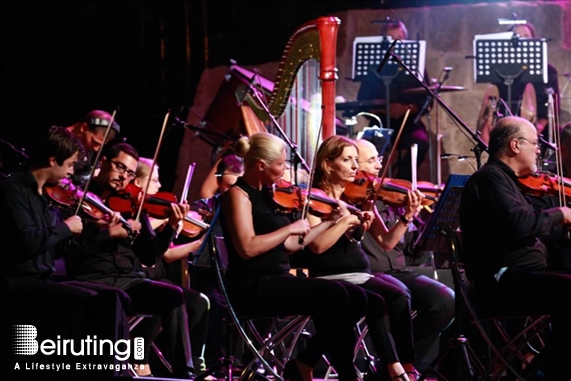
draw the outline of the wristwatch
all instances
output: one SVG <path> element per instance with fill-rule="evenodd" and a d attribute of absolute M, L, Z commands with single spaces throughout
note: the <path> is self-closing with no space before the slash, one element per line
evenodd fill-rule
<path fill-rule="evenodd" d="M 413 219 L 408 219 L 404 214 L 399 217 L 400 222 L 401 222 L 406 225 L 407 225 L 413 222 Z"/>

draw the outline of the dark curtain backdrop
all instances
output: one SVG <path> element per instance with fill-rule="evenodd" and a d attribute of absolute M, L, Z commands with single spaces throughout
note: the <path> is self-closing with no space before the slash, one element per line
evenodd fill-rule
<path fill-rule="evenodd" d="M 135 146 L 143 156 L 153 157 L 167 110 L 173 114 L 183 106 L 190 106 L 199 77 L 204 69 L 228 64 L 232 58 L 242 65 L 251 65 L 279 60 L 283 47 L 293 30 L 306 21 L 338 11 L 360 8 L 390 8 L 422 6 L 433 4 L 454 3 L 454 1 L 405 1 L 401 0 L 359 1 L 277 1 L 269 2 L 247 1 L 171 1 L 5 1 L 0 7 L 0 34 L 2 53 L 0 57 L 1 121 L 0 137 L 18 148 L 26 146 L 27 139 L 36 131 L 53 124 L 70 125 L 92 109 L 118 110 L 116 118 L 122 129 L 122 136 Z M 161 176 L 165 191 L 173 185 L 178 151 L 184 127 L 168 126 L 160 150 Z"/>

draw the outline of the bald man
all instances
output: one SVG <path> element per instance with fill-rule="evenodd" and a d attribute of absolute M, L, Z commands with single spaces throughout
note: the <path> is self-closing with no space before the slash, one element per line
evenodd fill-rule
<path fill-rule="evenodd" d="M 549 314 L 551 318 L 551 336 L 544 350 L 546 362 L 543 371 L 547 380 L 571 380 L 571 369 L 568 362 L 571 351 L 571 306 L 566 295 L 571 295 L 571 275 L 553 271 L 548 266 L 548 250 L 540 238 L 546 235 L 557 225 L 571 225 L 571 207 L 561 206 L 545 209 L 538 213 L 520 186 L 518 178 L 535 172 L 540 151 L 536 126 L 521 117 L 506 117 L 499 120 L 491 130 L 487 163 L 469 178 L 462 191 L 460 207 L 460 219 L 463 257 L 467 276 L 473 281 L 475 296 L 483 307 L 529 309 L 530 314 Z"/>
<path fill-rule="evenodd" d="M 369 258 L 371 269 L 376 276 L 381 277 L 403 289 L 410 295 L 411 303 L 411 309 L 417 311 L 418 314 L 413 321 L 413 328 L 417 362 L 416 367 L 422 371 L 424 366 L 428 366 L 433 359 L 429 357 L 429 352 L 433 344 L 437 341 L 440 334 L 450 325 L 454 318 L 454 291 L 447 286 L 431 278 L 412 271 L 406 268 L 406 250 L 412 240 L 414 225 L 409 223 L 409 230 L 393 250 L 385 250 L 367 233 L 362 242 L 362 246 Z M 360 139 L 356 141 L 359 151 L 359 157 L 358 162 L 360 171 L 378 175 L 382 167 L 376 146 L 367 140 Z M 397 208 L 393 208 L 379 202 L 377 206 L 380 216 L 389 229 L 396 224 L 404 223 L 399 216 L 403 213 Z"/>

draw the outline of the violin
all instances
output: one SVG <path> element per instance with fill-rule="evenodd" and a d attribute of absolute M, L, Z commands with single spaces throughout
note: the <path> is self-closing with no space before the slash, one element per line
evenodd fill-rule
<path fill-rule="evenodd" d="M 110 208 L 121 213 L 133 213 L 137 211 L 141 204 L 142 189 L 130 182 L 124 190 L 108 197 L 107 202 Z M 161 191 L 151 195 L 147 195 L 143 203 L 143 209 L 147 212 L 149 216 L 158 219 L 165 219 L 169 217 L 171 212 L 171 203 L 177 203 L 177 197 L 173 193 Z M 204 222 L 198 212 L 190 211 L 183 220 L 183 228 L 181 233 L 188 237 L 196 237 L 210 226 Z"/>
<path fill-rule="evenodd" d="M 75 207 L 83 198 L 82 211 L 86 213 L 90 218 L 97 221 L 105 218 L 113 214 L 115 211 L 107 206 L 105 204 L 98 196 L 90 192 L 85 193 L 74 185 L 69 179 L 63 179 L 57 184 L 44 186 L 44 189 L 47 195 L 58 205 L 64 207 Z M 130 225 L 124 218 L 120 217 L 120 221 L 127 230 L 130 231 Z"/>
<path fill-rule="evenodd" d="M 272 196 L 273 200 L 280 210 L 285 213 L 291 213 L 302 210 L 303 207 L 307 200 L 308 191 L 292 184 L 282 179 L 272 187 Z M 320 218 L 325 218 L 331 214 L 339 205 L 338 201 L 330 197 L 322 189 L 312 188 L 309 195 L 308 208 L 308 212 Z M 348 210 L 352 213 L 362 217 L 362 211 L 351 205 L 347 205 Z"/>
<path fill-rule="evenodd" d="M 208 229 L 210 225 L 203 221 L 203 217 L 200 213 L 196 211 L 190 210 L 189 212 L 182 221 L 183 225 L 181 233 L 187 237 L 192 238 L 197 237 Z"/>
<path fill-rule="evenodd" d="M 351 203 L 357 203 L 372 199 L 376 196 L 386 204 L 397 207 L 401 207 L 406 205 L 408 191 L 412 189 L 412 183 L 407 180 L 387 178 L 381 183 L 381 179 L 369 173 L 359 171 L 354 181 L 345 185 L 344 197 Z M 442 189 L 429 182 L 425 181 L 419 181 L 416 188 L 425 195 L 422 205 L 431 205 L 436 202 Z"/>
<path fill-rule="evenodd" d="M 540 197 L 546 195 L 555 196 L 564 195 L 566 200 L 571 200 L 571 180 L 564 177 L 560 177 L 554 174 L 547 172 L 535 172 L 537 173 L 532 173 L 518 177 L 519 184 L 523 191 L 532 196 Z"/>

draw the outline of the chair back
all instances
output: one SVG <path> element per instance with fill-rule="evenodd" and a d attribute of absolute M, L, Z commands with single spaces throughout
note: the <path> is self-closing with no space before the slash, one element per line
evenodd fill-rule
<path fill-rule="evenodd" d="M 481 359 L 483 363 L 487 364 L 486 369 L 482 375 L 482 380 L 493 379 L 505 371 L 519 379 L 525 381 L 525 377 L 521 373 L 524 368 L 529 365 L 529 361 L 525 354 L 525 348 L 531 348 L 531 342 L 545 343 L 543 337 L 549 325 L 549 315 L 533 315 L 527 310 L 508 308 L 493 308 L 485 306 L 478 302 L 475 296 L 473 283 L 466 275 L 461 253 L 462 246 L 460 230 L 443 230 L 442 232 L 448 241 L 450 266 L 455 286 L 457 327 L 462 331 L 470 327 L 476 327 L 478 336 L 483 340 L 488 353 Z"/>
<path fill-rule="evenodd" d="M 241 380 L 248 380 L 256 376 L 261 367 L 265 374 L 277 381 L 284 381 L 280 374 L 283 370 L 287 361 L 290 360 L 298 341 L 311 317 L 303 315 L 287 316 L 274 316 L 265 314 L 263 307 L 258 311 L 248 312 L 236 311 L 230 301 L 225 284 L 225 271 L 228 257 L 228 253 L 224 238 L 208 232 L 209 236 L 205 237 L 209 241 L 211 260 L 216 276 L 220 291 L 225 301 L 227 309 L 233 324 L 244 343 L 254 356 L 243 370 L 239 378 Z M 272 318 L 272 332 L 268 334 L 260 332 L 254 322 L 258 319 L 265 319 Z M 218 209 L 210 225 L 216 224 L 219 214 Z"/>

